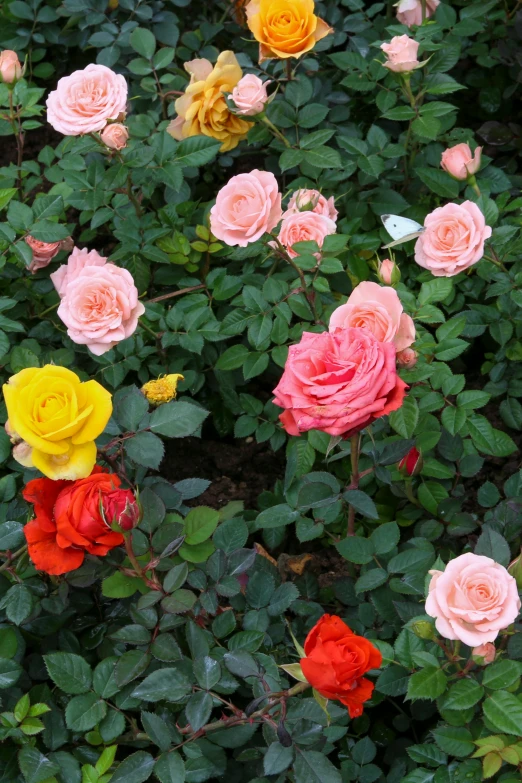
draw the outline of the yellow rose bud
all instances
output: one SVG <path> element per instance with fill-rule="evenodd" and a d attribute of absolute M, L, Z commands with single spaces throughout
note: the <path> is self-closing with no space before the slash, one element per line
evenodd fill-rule
<path fill-rule="evenodd" d="M 177 385 L 179 381 L 184 379 L 184 376 L 180 374 L 170 374 L 163 377 L 145 383 L 141 390 L 149 402 L 153 405 L 158 406 L 162 404 L 170 402 L 176 398 L 177 390 Z"/>
<path fill-rule="evenodd" d="M 298 58 L 314 48 L 315 44 L 333 31 L 325 22 L 314 14 L 314 0 L 250 0 L 246 7 L 247 25 L 260 45 L 259 54 L 259 61 L 274 58 L 284 59 L 293 57 Z"/>
<path fill-rule="evenodd" d="M 96 460 L 96 450 L 95 439 L 103 432 L 112 412 L 111 394 L 94 380 L 82 382 L 74 372 L 59 366 L 47 365 L 42 368 L 27 368 L 11 377 L 3 387 L 10 428 L 24 443 L 24 461 L 30 456 L 33 465 L 49 478 L 75 480 L 90 475 Z"/>

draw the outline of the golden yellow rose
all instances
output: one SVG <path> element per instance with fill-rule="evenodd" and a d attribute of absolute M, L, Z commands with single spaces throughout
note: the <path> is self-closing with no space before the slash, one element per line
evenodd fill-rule
<path fill-rule="evenodd" d="M 184 64 L 191 78 L 184 95 L 176 100 L 175 107 L 178 116 L 169 124 L 167 130 L 175 139 L 180 140 L 197 135 L 204 135 L 212 137 L 222 142 L 220 150 L 224 152 L 235 148 L 246 136 L 253 123 L 244 120 L 230 112 L 223 94 L 230 93 L 242 77 L 243 73 L 233 52 L 225 51 L 220 54 L 214 67 L 207 59 L 196 59 Z"/>
<path fill-rule="evenodd" d="M 260 45 L 259 54 L 259 61 L 272 58 L 298 58 L 313 48 L 317 42 L 333 31 L 325 22 L 314 14 L 314 0 L 250 0 L 246 7 L 247 25 Z"/>
<path fill-rule="evenodd" d="M 35 467 L 52 480 L 64 479 L 73 480 L 89 476 L 96 461 L 96 447 L 94 440 L 103 432 L 112 412 L 111 394 L 94 380 L 82 382 L 74 372 L 59 366 L 47 365 L 42 368 L 27 368 L 11 377 L 2 388 L 9 418 L 8 429 L 16 434 L 26 445 L 20 460 L 26 467 Z"/>

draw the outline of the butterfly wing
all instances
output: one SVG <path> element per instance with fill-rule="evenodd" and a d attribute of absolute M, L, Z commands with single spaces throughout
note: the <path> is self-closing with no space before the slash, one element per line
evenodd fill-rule
<path fill-rule="evenodd" d="M 414 220 L 396 215 L 385 214 L 380 217 L 386 230 L 395 241 L 385 247 L 390 247 L 408 241 L 419 236 L 425 228 Z"/>

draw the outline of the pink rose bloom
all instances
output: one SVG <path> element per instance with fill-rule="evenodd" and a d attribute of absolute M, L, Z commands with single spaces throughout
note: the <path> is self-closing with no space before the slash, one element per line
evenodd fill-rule
<path fill-rule="evenodd" d="M 436 618 L 436 628 L 443 637 L 450 640 L 459 640 L 472 648 L 495 640 L 500 630 L 505 629 L 514 622 L 519 613 L 521 605 L 515 580 L 504 567 L 488 557 L 467 553 L 450 561 L 443 572 L 431 569 L 432 578 L 426 603 L 426 613 L 430 616 Z"/>
<path fill-rule="evenodd" d="M 327 216 L 308 211 L 291 214 L 283 219 L 278 238 L 280 242 L 285 248 L 291 258 L 298 256 L 298 252 L 293 250 L 293 245 L 302 241 L 315 241 L 321 249 L 325 236 L 336 233 L 336 223 Z"/>
<path fill-rule="evenodd" d="M 384 287 L 372 282 L 365 281 L 356 286 L 346 303 L 337 308 L 331 315 L 329 326 L 330 332 L 351 327 L 369 330 L 379 342 L 394 344 L 395 351 L 401 351 L 409 347 L 415 341 L 415 327 L 412 318 L 403 312 L 403 308 L 397 292 L 392 287 Z"/>
<path fill-rule="evenodd" d="M 107 264 L 107 259 L 103 257 L 95 250 L 90 251 L 86 248 L 81 249 L 74 247 L 67 263 L 59 267 L 50 277 L 60 297 L 64 296 L 68 283 L 77 278 L 84 268 L 94 266 L 99 267 Z"/>
<path fill-rule="evenodd" d="M 419 43 L 405 35 L 393 37 L 390 43 L 383 43 L 380 48 L 386 53 L 387 61 L 382 65 L 392 71 L 400 73 L 412 71 L 419 66 L 419 62 L 417 58 Z"/>
<path fill-rule="evenodd" d="M 463 142 L 443 151 L 441 158 L 441 167 L 457 180 L 466 180 L 469 176 L 473 175 L 480 169 L 482 147 L 477 147 L 473 155 L 469 146 Z"/>
<path fill-rule="evenodd" d="M 403 369 L 412 369 L 416 364 L 418 359 L 418 355 L 416 351 L 411 348 L 407 348 L 403 350 L 398 352 L 396 357 L 398 366 Z"/>
<path fill-rule="evenodd" d="M 310 211 L 327 217 L 336 222 L 338 216 L 338 212 L 335 207 L 335 200 L 333 196 L 327 199 L 318 191 L 313 189 L 299 189 L 293 193 L 288 204 L 286 211 L 282 216 L 285 218 L 303 211 Z"/>
<path fill-rule="evenodd" d="M 476 647 L 472 651 L 472 657 L 474 661 L 480 665 L 487 665 L 491 663 L 495 660 L 496 652 L 495 645 L 491 642 L 487 642 Z"/>
<path fill-rule="evenodd" d="M 263 83 L 261 79 L 255 75 L 251 74 L 244 75 L 234 88 L 232 92 L 232 99 L 237 109 L 237 114 L 247 116 L 251 116 L 256 115 L 262 112 L 268 100 L 267 87 L 270 81 Z"/>
<path fill-rule="evenodd" d="M 421 0 L 402 0 L 396 5 L 397 11 L 397 20 L 401 23 L 409 27 L 422 24 L 422 7 Z M 430 18 L 434 13 L 441 0 L 426 0 L 426 11 L 425 15 L 426 19 Z"/>
<path fill-rule="evenodd" d="M 73 279 L 68 282 L 58 310 L 58 315 L 67 327 L 69 336 L 76 344 L 87 345 L 92 353 L 99 356 L 105 353 L 118 343 L 132 335 L 137 328 L 139 316 L 144 313 L 145 307 L 138 299 L 138 292 L 130 272 L 107 262 L 104 266 L 87 266 Z"/>
<path fill-rule="evenodd" d="M 348 328 L 319 334 L 304 332 L 299 344 L 290 347 L 283 375 L 274 393 L 274 403 L 286 410 L 279 417 L 285 430 L 295 436 L 312 429 L 317 429 L 335 436 L 347 437 L 367 427 L 373 420 L 401 407 L 405 394 L 406 384 L 397 376 L 395 364 L 395 350 L 392 344 L 379 342 L 367 329 Z"/>
<path fill-rule="evenodd" d="M 50 93 L 47 99 L 47 120 L 55 130 L 65 135 L 76 136 L 102 130 L 109 120 L 117 120 L 120 116 L 125 114 L 127 101 L 127 85 L 123 76 L 117 74 L 104 65 L 90 64 L 83 70 L 79 70 L 66 77 L 61 78 L 58 82 L 56 90 Z"/>
<path fill-rule="evenodd" d="M 430 270 L 434 276 L 451 277 L 467 269 L 482 258 L 484 251 L 484 243 L 491 235 L 492 229 L 486 225 L 484 216 L 476 204 L 470 201 L 465 201 L 461 205 L 450 203 L 436 209 L 426 217 L 424 224 L 425 229 L 417 240 L 415 247 L 415 260 L 419 266 Z"/>
<path fill-rule="evenodd" d="M 25 238 L 25 242 L 31 247 L 33 253 L 33 257 L 28 270 L 33 273 L 42 268 L 45 268 L 58 253 L 62 247 L 62 242 L 47 243 L 36 239 L 29 235 Z"/>
<path fill-rule="evenodd" d="M 109 148 L 115 150 L 120 150 L 126 147 L 129 136 L 128 130 L 125 125 L 118 123 L 113 123 L 107 125 L 102 131 L 100 136 L 103 143 Z"/>
<path fill-rule="evenodd" d="M 11 84 L 18 80 L 22 77 L 23 71 L 21 64 L 16 53 L 11 50 L 5 50 L 0 53 L 0 80 L 6 84 Z"/>
<path fill-rule="evenodd" d="M 218 192 L 215 205 L 211 208 L 210 215 L 211 230 L 214 236 L 231 246 L 237 245 L 244 247 L 258 239 L 275 228 L 282 218 L 281 199 L 276 178 L 272 173 L 255 169 L 249 173 L 236 175 Z"/>
<path fill-rule="evenodd" d="M 389 259 L 385 259 L 379 264 L 378 273 L 379 280 L 384 284 L 391 286 L 397 284 L 400 280 L 400 271 L 396 263 Z"/>

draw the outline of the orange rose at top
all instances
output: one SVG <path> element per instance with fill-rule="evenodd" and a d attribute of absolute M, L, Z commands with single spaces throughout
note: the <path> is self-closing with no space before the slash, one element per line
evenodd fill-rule
<path fill-rule="evenodd" d="M 324 21 L 315 15 L 314 11 L 315 7 L 314 0 L 250 0 L 246 6 L 247 24 L 254 37 L 259 43 L 259 61 L 272 58 L 285 59 L 293 57 L 298 58 L 314 48 L 315 44 L 334 31 Z"/>
<path fill-rule="evenodd" d="M 224 152 L 234 149 L 246 136 L 253 124 L 232 113 L 229 109 L 225 97 L 225 93 L 231 93 L 241 79 L 243 74 L 233 51 L 223 51 L 219 56 L 214 67 L 207 59 L 196 59 L 185 63 L 185 69 L 190 75 L 190 81 L 183 95 L 175 101 L 175 108 L 178 116 L 169 124 L 167 131 L 178 141 L 197 135 L 207 135 L 222 142 L 220 150 Z"/>
<path fill-rule="evenodd" d="M 347 707 L 351 718 L 359 717 L 363 712 L 363 704 L 371 698 L 374 687 L 373 683 L 363 676 L 370 670 L 380 668 L 382 661 L 382 656 L 378 649 L 366 638 L 355 634 L 338 616 L 325 614 L 312 629 L 305 640 L 304 649 L 306 657 L 300 659 L 301 669 L 307 681 L 322 697 L 339 701 Z"/>
<path fill-rule="evenodd" d="M 47 478 L 73 480 L 88 476 L 94 467 L 97 451 L 94 441 L 103 432 L 112 412 L 112 395 L 95 380 L 84 382 L 73 372 L 63 367 L 52 365 L 47 365 L 42 368 L 27 368 L 13 376 L 2 386 L 8 415 L 8 431 L 19 441 L 24 441 L 24 448 L 15 447 L 13 454 L 24 466 L 38 468 Z"/>

